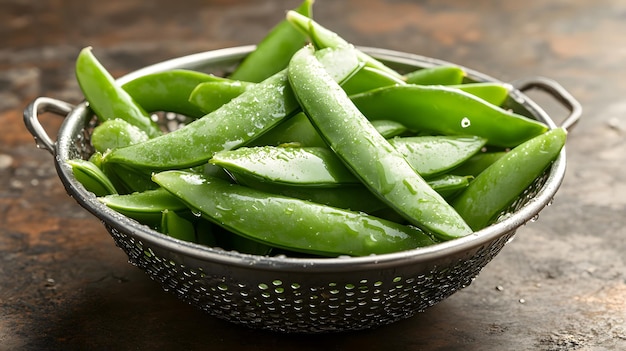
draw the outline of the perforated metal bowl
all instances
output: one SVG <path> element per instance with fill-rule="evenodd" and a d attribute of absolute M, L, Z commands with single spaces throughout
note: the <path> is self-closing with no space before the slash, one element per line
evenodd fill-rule
<path fill-rule="evenodd" d="M 390 254 L 350 258 L 304 258 L 253 256 L 181 241 L 159 233 L 108 208 L 100 202 L 75 179 L 65 161 L 77 157 L 87 158 L 91 152 L 90 136 L 95 120 L 86 103 L 75 106 L 55 99 L 41 97 L 34 100 L 24 111 L 24 122 L 39 146 L 52 154 L 58 174 L 68 194 L 87 210 L 100 219 L 116 243 L 128 256 L 130 262 L 143 270 L 166 290 L 212 315 L 238 324 L 275 331 L 312 333 L 363 329 L 376 327 L 409 317 L 439 302 L 468 285 L 513 236 L 518 228 L 534 217 L 552 200 L 564 177 L 566 164 L 565 149 L 548 170 L 502 215 L 497 223 L 466 237 L 428 247 Z M 552 119 L 522 92 L 534 88 L 541 89 L 569 109 L 570 113 L 561 125 L 569 129 L 579 119 L 581 112 L 579 103 L 556 82 L 543 78 L 533 78 L 512 83 L 512 90 L 506 106 L 517 112 L 546 123 L 552 128 L 557 127 Z M 169 60 L 138 70 L 119 79 L 120 84 L 149 73 L 177 68 L 184 68 L 219 74 L 233 68 L 254 47 L 246 46 L 201 53 Z M 439 60 L 406 53 L 370 48 L 360 48 L 402 72 L 449 63 Z M 53 112 L 66 117 L 54 142 L 39 123 L 38 113 Z M 493 78 L 466 68 L 471 81 L 498 81 Z"/>

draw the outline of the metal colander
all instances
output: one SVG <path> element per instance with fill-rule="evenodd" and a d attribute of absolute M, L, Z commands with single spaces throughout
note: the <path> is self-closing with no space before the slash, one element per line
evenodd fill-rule
<path fill-rule="evenodd" d="M 469 285 L 487 263 L 498 254 L 520 226 L 534 218 L 542 208 L 550 203 L 565 175 L 565 149 L 543 176 L 536 180 L 500 218 L 497 223 L 466 237 L 428 247 L 396 253 L 363 257 L 299 258 L 280 256 L 256 256 L 180 241 L 157 232 L 108 208 L 100 202 L 77 181 L 64 161 L 74 158 L 86 158 L 91 154 L 90 135 L 96 121 L 85 102 L 75 106 L 51 98 L 41 97 L 34 100 L 24 111 L 25 123 L 38 145 L 52 153 L 58 174 L 68 193 L 83 207 L 101 220 L 117 245 L 129 256 L 129 262 L 143 270 L 166 290 L 212 315 L 241 325 L 277 331 L 313 333 L 365 329 L 387 324 L 415 315 Z M 577 101 L 556 82 L 541 77 L 515 82 L 505 107 L 548 124 L 553 129 L 556 125 L 545 112 L 522 92 L 535 87 L 552 96 L 571 112 L 561 125 L 566 128 L 571 127 L 580 118 L 581 108 Z M 169 60 L 138 70 L 119 79 L 120 84 L 149 73 L 183 67 L 219 75 L 230 70 L 254 47 L 246 46 L 206 52 Z M 416 55 L 380 49 L 360 48 L 401 72 L 450 63 Z M 66 117 L 54 142 L 38 121 L 38 113 L 52 112 Z M 159 121 L 171 129 L 186 119 L 163 112 Z M 469 82 L 498 81 L 490 77 L 466 68 Z"/>

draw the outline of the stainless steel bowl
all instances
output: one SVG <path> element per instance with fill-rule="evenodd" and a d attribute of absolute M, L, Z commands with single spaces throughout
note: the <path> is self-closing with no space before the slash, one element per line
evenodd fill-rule
<path fill-rule="evenodd" d="M 143 270 L 166 290 L 212 315 L 241 325 L 284 332 L 312 333 L 363 329 L 376 327 L 409 317 L 437 303 L 470 284 L 483 268 L 510 241 L 518 228 L 535 217 L 554 197 L 564 177 L 566 165 L 565 148 L 553 164 L 500 218 L 498 222 L 469 236 L 423 248 L 389 254 L 363 257 L 317 258 L 266 257 L 239 253 L 177 240 L 157 232 L 108 208 L 100 202 L 77 181 L 65 161 L 77 157 L 87 158 L 91 151 L 89 139 L 94 122 L 93 116 L 85 102 L 75 106 L 55 99 L 41 97 L 34 100 L 24 111 L 24 122 L 39 146 L 53 154 L 57 172 L 69 195 L 83 207 L 102 221 L 116 243 L 128 256 L 129 262 Z M 571 112 L 560 125 L 569 128 L 577 122 L 581 114 L 579 103 L 555 81 L 538 77 L 510 83 L 512 87 L 506 107 L 555 128 L 556 124 L 539 106 L 524 94 L 525 90 L 537 88 L 553 97 Z M 179 68 L 184 68 L 219 74 L 231 70 L 254 46 L 245 46 L 205 52 L 166 61 L 138 70 L 119 79 L 120 85 L 148 73 Z M 419 68 L 450 64 L 444 61 L 396 51 L 362 47 L 361 49 L 392 67 L 404 72 Z M 54 142 L 39 122 L 38 113 L 53 112 L 66 117 Z M 469 81 L 499 81 L 467 68 Z"/>

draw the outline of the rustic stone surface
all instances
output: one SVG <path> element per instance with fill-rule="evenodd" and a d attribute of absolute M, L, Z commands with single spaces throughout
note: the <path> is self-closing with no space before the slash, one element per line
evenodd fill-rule
<path fill-rule="evenodd" d="M 315 18 L 355 44 L 413 52 L 458 63 L 507 81 L 539 74 L 559 81 L 583 104 L 585 114 L 568 139 L 568 174 L 552 205 L 542 212 L 538 221 L 521 227 L 515 240 L 485 268 L 472 285 L 418 316 L 371 331 L 322 336 L 282 335 L 238 327 L 213 318 L 178 301 L 128 262 L 99 222 L 68 197 L 55 172 L 51 154 L 38 149 L 20 119 L 24 106 L 37 96 L 49 96 L 77 104 L 82 98 L 73 75 L 73 62 L 80 48 L 89 45 L 115 76 L 158 61 L 204 50 L 255 43 L 299 1 L 106 1 L 0 0 L 0 311 L 0 350 L 84 349 L 149 350 L 160 349 L 290 349 L 517 350 L 626 350 L 626 219 L 626 135 L 626 69 L 626 4 L 617 0 L 529 1 L 341 1 L 317 0 Z M 54 115 L 41 117 L 46 129 L 53 133 L 63 120 Z M 565 114 L 547 98 L 546 108 L 557 117 Z"/>

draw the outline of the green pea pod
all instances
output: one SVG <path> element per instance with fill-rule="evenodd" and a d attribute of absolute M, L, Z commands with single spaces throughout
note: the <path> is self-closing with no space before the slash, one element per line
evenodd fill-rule
<path fill-rule="evenodd" d="M 105 156 L 104 163 L 120 163 L 149 170 L 178 169 L 199 165 L 208 161 L 215 152 L 235 148 L 252 140 L 286 119 L 301 111 L 287 80 L 287 70 L 285 69 L 253 87 L 213 112 L 177 130 L 145 142 L 114 150 Z M 320 53 L 320 60 L 324 61 L 336 80 L 344 80 L 360 67 L 353 48 L 346 47 L 338 50 L 328 50 Z"/>
<path fill-rule="evenodd" d="M 391 74 L 386 71 L 376 68 L 365 66 L 343 84 L 342 87 L 347 94 L 351 95 L 383 87 L 395 85 L 405 85 L 404 81 L 396 76 Z"/>
<path fill-rule="evenodd" d="M 326 147 L 326 144 L 304 113 L 301 112 L 297 114 L 271 129 L 266 133 L 255 139 L 246 146 L 260 146 L 269 145 L 276 146 L 284 144 L 296 144 L 300 146 L 315 147 Z"/>
<path fill-rule="evenodd" d="M 138 104 L 133 99 L 129 94 L 116 84 L 115 80 L 96 58 L 92 53 L 91 46 L 81 50 L 76 61 L 75 71 L 77 80 L 82 91 L 91 108 L 101 121 L 117 118 L 121 118 L 143 130 L 149 137 L 154 137 L 162 134 L 157 124 L 151 120 L 149 114 Z"/>
<path fill-rule="evenodd" d="M 216 153 L 209 162 L 224 168 L 231 172 L 238 173 L 242 172 L 263 180 L 276 183 L 295 184 L 302 186 L 323 187 L 334 187 L 340 184 L 361 184 L 356 177 L 345 167 L 340 159 L 336 157 L 330 149 L 322 147 L 280 147 L 262 146 L 260 147 L 244 148 Z"/>
<path fill-rule="evenodd" d="M 360 184 L 336 184 L 331 187 L 322 187 L 302 186 L 298 184 L 292 184 L 278 181 L 274 182 L 259 178 L 245 171 L 228 171 L 232 178 L 239 184 L 255 189 L 269 193 L 295 198 L 344 209 L 369 213 L 389 207 L 366 188 Z"/>
<path fill-rule="evenodd" d="M 348 167 L 370 190 L 413 224 L 422 228 L 443 240 L 451 239 L 470 234 L 471 230 L 463 220 L 446 201 L 427 184 L 424 180 L 412 167 L 400 152 L 395 149 L 369 122 L 352 102 L 342 89 L 328 74 L 309 47 L 305 47 L 295 54 L 289 64 L 289 81 L 302 108 L 331 148 Z"/>
<path fill-rule="evenodd" d="M 210 164 L 225 168 L 229 173 L 245 174 L 266 182 L 286 184 L 307 187 L 335 187 L 341 185 L 360 184 L 360 182 L 335 153 L 326 147 L 284 147 L 260 146 L 258 147 L 242 147 L 237 149 L 218 152 L 209 160 Z M 480 150 L 485 140 L 477 137 L 424 136 L 420 137 L 394 138 L 389 141 L 407 160 L 416 171 L 425 177 L 432 177 L 447 171 L 462 163 Z"/>
<path fill-rule="evenodd" d="M 177 239 L 190 242 L 196 242 L 195 228 L 193 223 L 184 218 L 180 216 L 174 211 L 168 209 L 164 209 L 162 213 L 161 219 L 160 230 L 162 233 Z"/>
<path fill-rule="evenodd" d="M 371 213 L 389 207 L 365 187 L 361 184 L 337 184 L 332 187 L 320 187 L 302 186 L 298 184 L 291 184 L 279 181 L 274 182 L 259 178 L 245 171 L 228 171 L 237 183 L 253 188 L 271 193 L 305 200 L 340 208 Z M 445 198 L 449 198 L 468 185 L 471 177 L 454 175 L 443 175 L 426 181 L 434 190 Z"/>
<path fill-rule="evenodd" d="M 336 33 L 329 30 L 312 19 L 302 15 L 294 11 L 288 11 L 286 17 L 289 22 L 301 31 L 307 35 L 316 49 L 329 48 L 337 48 L 352 45 Z M 402 77 L 399 73 L 367 54 L 360 50 L 357 50 L 357 54 L 360 60 L 365 63 L 365 66 L 375 68 L 385 72 L 402 80 Z"/>
<path fill-rule="evenodd" d="M 114 149 L 139 143 L 149 139 L 148 135 L 137 127 L 121 119 L 111 119 L 103 122 L 94 128 L 91 137 L 91 142 L 95 150 L 103 154 Z"/>
<path fill-rule="evenodd" d="M 93 163 L 89 161 L 81 159 L 72 159 L 67 161 L 68 165 L 70 165 L 74 176 L 88 191 L 92 192 L 97 196 L 101 196 L 118 193 L 110 179 Z"/>
<path fill-rule="evenodd" d="M 478 83 L 470 83 L 455 85 L 450 85 L 447 87 L 460 89 L 496 106 L 501 106 L 507 98 L 509 93 L 509 88 L 507 84 L 495 82 L 480 82 Z"/>
<path fill-rule="evenodd" d="M 455 89 L 442 86 L 406 85 L 387 87 L 352 96 L 352 100 L 362 113 L 370 119 L 389 119 L 397 121 L 414 130 L 431 131 L 439 134 L 458 135 L 476 135 L 487 139 L 489 145 L 504 147 L 513 147 L 533 137 L 544 133 L 548 128 L 545 124 L 488 103 L 468 93 Z"/>
<path fill-rule="evenodd" d="M 389 143 L 395 147 L 419 173 L 423 177 L 429 177 L 446 172 L 458 166 L 477 153 L 485 146 L 487 140 L 481 137 L 469 136 L 418 136 L 416 137 L 402 137 L 389 139 Z"/>
<path fill-rule="evenodd" d="M 255 84 L 241 81 L 227 80 L 229 81 L 210 82 L 202 83 L 197 85 L 188 96 L 188 101 L 206 114 L 212 112 L 241 94 L 254 85 Z"/>
<path fill-rule="evenodd" d="M 218 77 L 214 75 L 191 70 L 181 69 L 172 70 L 148 74 L 137 78 L 122 85 L 122 87 L 132 98 L 148 112 L 173 112 L 194 118 L 198 118 L 204 115 L 204 112 L 188 100 L 191 93 L 196 86 L 205 82 L 228 81 L 224 78 Z"/>
<path fill-rule="evenodd" d="M 88 161 L 92 163 L 97 167 L 101 169 L 102 169 L 102 161 L 103 155 L 101 152 L 97 151 L 96 151 L 89 157 Z"/>
<path fill-rule="evenodd" d="M 500 158 L 477 176 L 470 184 L 451 204 L 457 211 L 475 231 L 485 227 L 522 194 L 527 187 L 535 181 L 556 158 L 565 144 L 567 133 L 563 128 L 556 128 L 529 140 L 513 149 Z"/>
<path fill-rule="evenodd" d="M 504 151 L 499 151 L 497 152 L 484 152 L 478 153 L 451 171 L 452 174 L 461 175 L 466 175 L 475 177 L 492 164 L 498 159 L 505 155 L 507 153 Z"/>
<path fill-rule="evenodd" d="M 273 195 L 213 178 L 208 178 L 198 174 L 179 171 L 166 171 L 153 175 L 154 181 L 182 200 L 191 208 L 200 212 L 202 216 L 239 235 L 277 247 L 295 251 L 329 256 L 344 255 L 352 255 L 356 256 L 387 253 L 406 250 L 433 244 L 433 240 L 415 227 L 402 225 L 367 215 L 363 213 L 344 210 L 287 197 Z"/>
<path fill-rule="evenodd" d="M 466 73 L 462 67 L 450 65 L 440 65 L 416 70 L 412 72 L 405 74 L 404 79 L 407 84 L 431 85 L 457 85 L 462 83 Z"/>
<path fill-rule="evenodd" d="M 108 207 L 128 217 L 136 220 L 141 223 L 152 227 L 156 227 L 160 224 L 162 216 L 162 212 L 166 210 L 177 212 L 187 211 L 188 209 L 184 203 L 164 189 L 158 187 L 157 189 L 121 195 L 115 194 L 100 197 L 97 199 Z"/>
<path fill-rule="evenodd" d="M 432 178 L 427 181 L 429 185 L 443 197 L 447 200 L 453 197 L 468 186 L 473 177 L 469 176 L 462 176 L 449 174 L 446 174 L 433 178 Z"/>
<path fill-rule="evenodd" d="M 125 164 L 121 164 L 102 162 L 102 169 L 121 194 L 127 194 L 135 192 L 141 192 L 157 188 L 157 185 L 151 181 L 151 172 L 138 168 L 131 167 Z M 107 155 L 103 155 L 103 159 L 105 159 Z"/>
<path fill-rule="evenodd" d="M 376 120 L 370 122 L 374 127 L 383 137 L 387 138 L 391 138 L 396 137 L 402 135 L 408 131 L 408 128 L 399 122 L 387 120 Z"/>
<path fill-rule="evenodd" d="M 230 76 L 230 79 L 254 82 L 259 82 L 286 68 L 292 55 L 306 43 L 306 36 L 295 28 L 284 19 L 272 29 L 258 44 L 254 51 L 247 55 L 241 63 Z M 312 11 L 313 0 L 305 0 L 293 11 L 305 17 L 311 17 Z"/>

